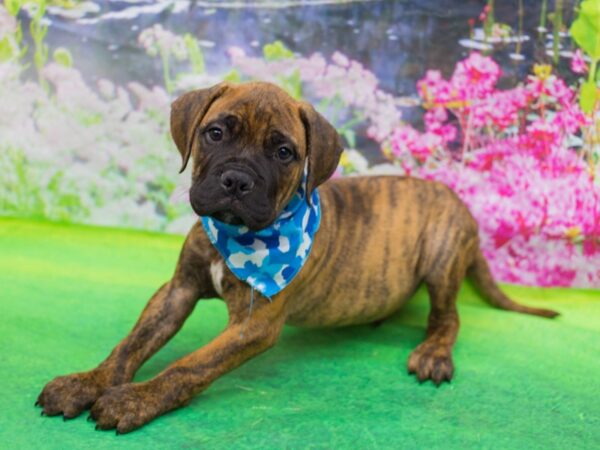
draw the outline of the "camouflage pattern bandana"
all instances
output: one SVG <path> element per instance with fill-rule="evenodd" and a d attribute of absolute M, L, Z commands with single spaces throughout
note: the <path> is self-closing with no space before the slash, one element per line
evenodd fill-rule
<path fill-rule="evenodd" d="M 227 265 L 236 277 L 247 283 L 269 299 L 286 287 L 299 272 L 308 258 L 315 234 L 319 228 L 321 215 L 320 199 L 316 188 L 312 191 L 310 206 L 306 199 L 306 176 L 299 189 L 283 211 L 271 225 L 258 231 L 252 231 L 243 225 L 231 225 L 207 216 L 201 216 L 202 224 L 211 242 L 223 257 Z"/>

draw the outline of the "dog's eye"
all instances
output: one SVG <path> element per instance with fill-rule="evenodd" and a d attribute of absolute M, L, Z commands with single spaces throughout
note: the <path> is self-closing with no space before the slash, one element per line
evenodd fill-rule
<path fill-rule="evenodd" d="M 222 130 L 216 127 L 211 127 L 207 132 L 208 136 L 211 141 L 217 142 L 223 139 L 223 134 Z"/>
<path fill-rule="evenodd" d="M 286 162 L 290 160 L 293 156 L 293 154 L 292 150 L 286 147 L 281 147 L 277 150 L 276 154 L 278 159 L 284 162 Z"/>

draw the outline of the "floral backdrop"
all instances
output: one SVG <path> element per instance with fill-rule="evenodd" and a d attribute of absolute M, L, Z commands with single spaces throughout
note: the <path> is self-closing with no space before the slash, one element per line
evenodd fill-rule
<path fill-rule="evenodd" d="M 335 177 L 362 174 L 397 174 L 440 180 L 454 189 L 479 221 L 483 248 L 496 276 L 504 282 L 544 286 L 600 287 L 600 179 L 598 139 L 597 62 L 600 57 L 599 33 L 600 0 L 536 2 L 540 13 L 534 32 L 543 37 L 537 51 L 527 54 L 528 35 L 522 24 L 528 1 L 513 1 L 518 24 L 502 23 L 494 0 L 472 2 L 478 12 L 460 23 L 463 37 L 452 44 L 459 49 L 460 57 L 443 67 L 432 65 L 415 74 L 411 96 L 383 87 L 376 71 L 341 51 L 303 53 L 293 50 L 293 41 L 275 40 L 257 45 L 230 45 L 222 52 L 226 62 L 219 67 L 206 63 L 212 48 L 197 34 L 177 32 L 159 20 L 134 20 L 131 43 L 156 67 L 158 76 L 124 80 L 118 77 L 92 77 L 80 67 L 73 48 L 50 41 L 48 31 L 60 24 L 78 23 L 93 31 L 99 21 L 140 17 L 141 12 L 185 12 L 190 2 L 115 2 L 120 8 L 108 9 L 90 1 L 5 0 L 0 10 L 0 212 L 5 215 L 185 233 L 195 219 L 187 202 L 188 174 L 178 175 L 179 160 L 169 134 L 170 101 L 186 90 L 210 86 L 222 80 L 239 81 L 262 78 L 279 84 L 295 97 L 310 100 L 338 129 L 347 147 Z M 385 31 L 389 43 L 399 39 L 393 26 Z M 213 13 L 218 3 L 205 2 L 203 13 Z M 273 5 L 257 2 L 253 7 L 268 8 Z M 361 31 L 360 17 L 351 25 Z M 304 8 L 320 9 L 309 2 Z"/>

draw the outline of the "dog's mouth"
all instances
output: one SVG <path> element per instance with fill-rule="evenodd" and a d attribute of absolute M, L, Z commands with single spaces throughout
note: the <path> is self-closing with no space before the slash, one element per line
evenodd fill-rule
<path fill-rule="evenodd" d="M 256 231 L 260 230 L 270 225 L 274 219 L 271 213 L 266 211 L 262 214 L 255 210 L 248 207 L 242 202 L 236 199 L 230 201 L 228 206 L 215 210 L 207 215 L 224 223 L 232 225 L 244 225 L 251 230 Z"/>
<path fill-rule="evenodd" d="M 221 222 L 226 223 L 232 225 L 245 225 L 244 220 L 240 217 L 236 215 L 230 210 L 222 210 L 224 211 L 219 211 L 212 214 L 211 217 Z"/>
<path fill-rule="evenodd" d="M 253 208 L 248 206 L 244 202 L 237 199 L 232 199 L 225 204 L 221 209 L 218 209 L 208 215 L 213 218 L 222 222 L 232 225 L 244 225 L 252 230 L 258 230 L 266 227 L 272 222 L 271 215 L 269 211 L 260 212 Z"/>
<path fill-rule="evenodd" d="M 275 219 L 275 215 L 272 207 L 266 199 L 266 197 L 257 194 L 246 198 L 241 199 L 234 197 L 222 195 L 212 195 L 210 188 L 201 186 L 193 186 L 190 192 L 190 201 L 192 208 L 197 215 L 211 217 L 222 222 L 232 225 L 244 225 L 251 230 L 256 231 L 264 228 L 270 225 Z"/>

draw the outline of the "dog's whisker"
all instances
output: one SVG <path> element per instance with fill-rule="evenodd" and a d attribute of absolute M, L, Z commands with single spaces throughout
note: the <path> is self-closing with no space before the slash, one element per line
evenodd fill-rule
<path fill-rule="evenodd" d="M 188 200 L 188 194 L 190 187 L 189 185 L 181 185 L 176 187 L 174 187 L 176 188 L 172 191 L 170 200 L 174 203 L 182 203 Z"/>

